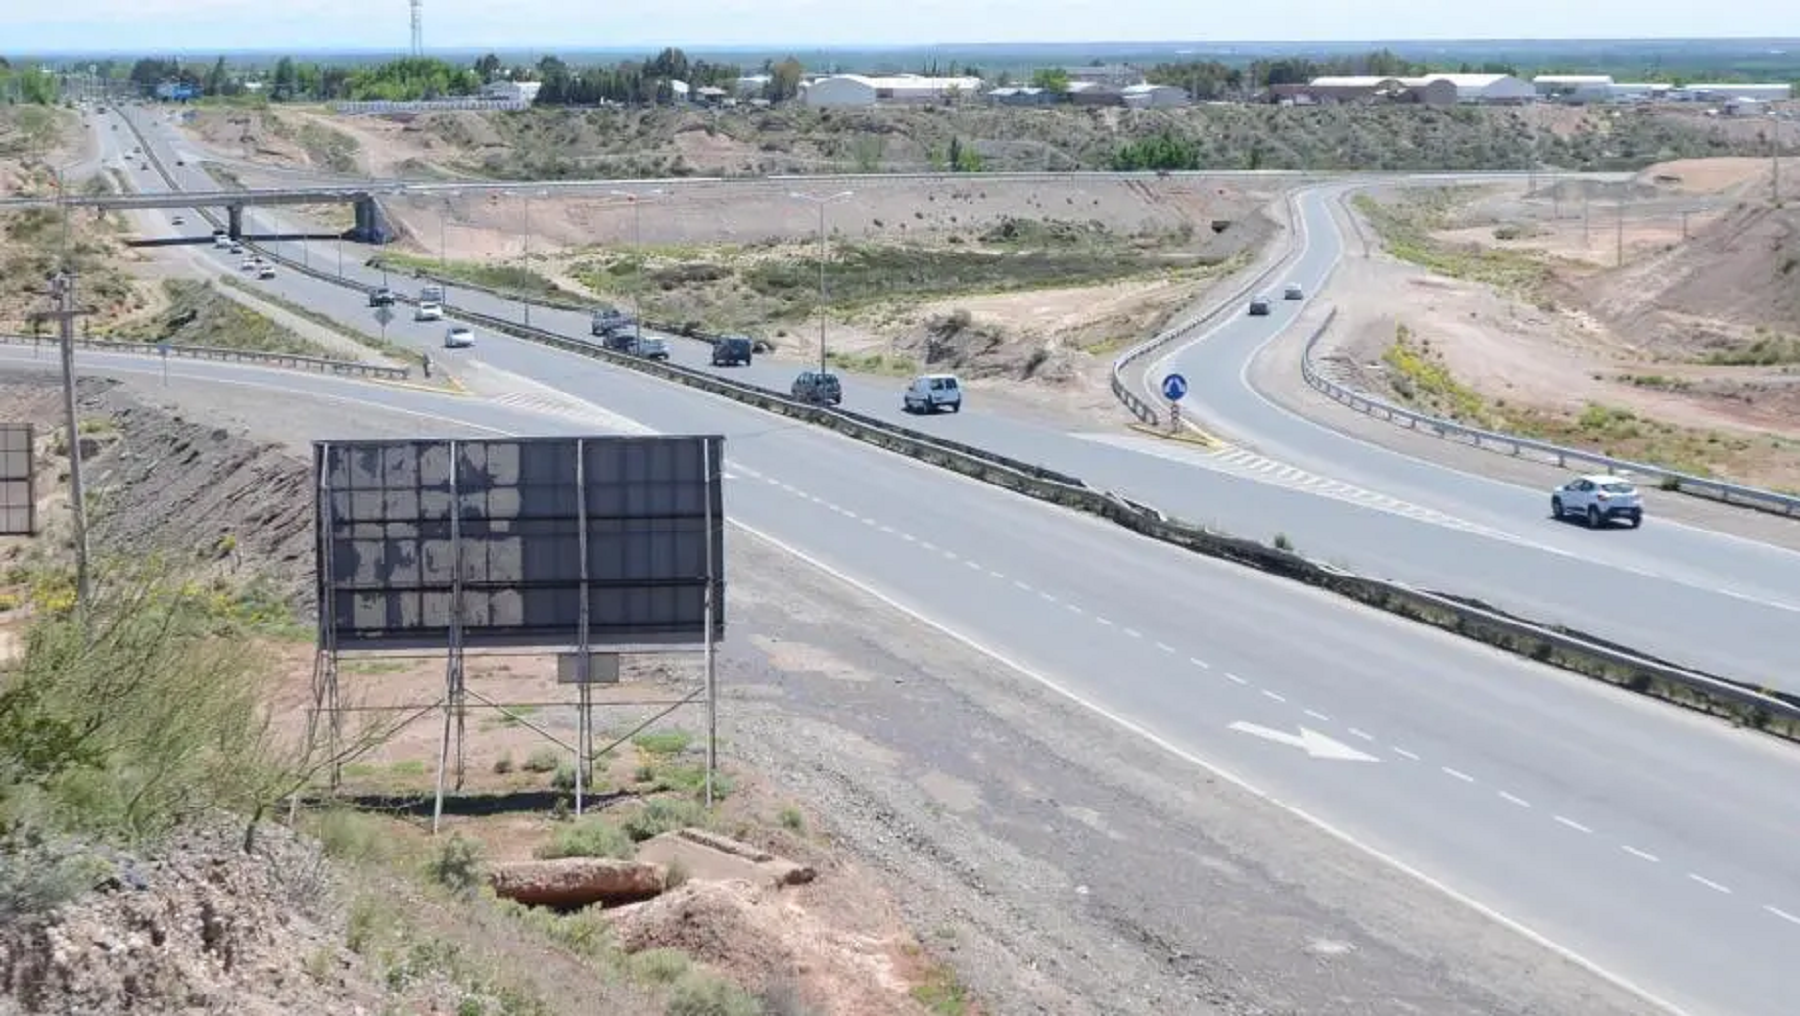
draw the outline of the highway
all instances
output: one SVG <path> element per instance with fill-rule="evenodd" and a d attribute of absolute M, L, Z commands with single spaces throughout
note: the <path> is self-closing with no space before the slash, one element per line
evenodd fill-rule
<path fill-rule="evenodd" d="M 518 411 L 528 380 L 624 420 L 656 432 L 715 432 L 727 435 L 730 512 L 738 531 L 763 534 L 1201 763 L 1220 768 L 1692 1013 L 1786 1016 L 1792 1009 L 1782 974 L 1800 946 L 1800 872 L 1789 847 L 1800 834 L 1800 756 L 1766 739 L 1356 607 L 1306 588 L 1196 556 L 796 423 L 584 358 L 489 334 L 472 351 L 439 350 L 442 326 L 398 321 L 389 334 L 494 384 L 472 398 L 433 397 L 473 424 Z M 1231 503 L 1261 495 L 1272 510 L 1310 503 L 1320 515 L 1405 548 L 1419 532 L 1461 532 L 973 412 L 918 422 L 934 427 L 987 426 L 997 435 L 1044 435 L 1101 462 L 1168 469 L 1165 484 L 1200 487 Z M 367 321 L 361 297 L 286 271 L 263 286 L 344 320 Z M 1466 555 L 1492 538 L 1460 535 L 1445 553 Z M 225 364 L 171 364 L 184 375 L 231 369 Z M 358 384 L 308 376 L 306 385 Z M 1524 551 L 1494 540 L 1501 556 Z M 1279 525 L 1265 517 L 1247 532 Z"/>
<path fill-rule="evenodd" d="M 1484 479 L 1401 456 L 1300 419 L 1268 403 L 1245 381 L 1248 359 L 1293 321 L 1302 304 L 1279 300 L 1267 319 L 1236 314 L 1203 339 L 1152 361 L 1152 379 L 1178 368 L 1193 386 L 1186 404 L 1209 419 L 1223 421 L 1256 452 L 1212 453 L 1122 432 L 1074 432 L 985 410 L 975 389 L 963 414 L 916 418 L 899 409 L 901 381 L 845 377 L 845 407 L 1070 473 L 1181 517 L 1265 540 L 1284 533 L 1303 552 L 1359 571 L 1477 598 L 1519 615 L 1566 625 L 1682 664 L 1758 685 L 1800 693 L 1800 640 L 1787 635 L 1800 621 L 1800 555 L 1784 549 L 1668 522 L 1654 515 L 1642 530 L 1596 533 L 1548 519 L 1548 493 Z M 1303 246 L 1287 276 L 1318 295 L 1343 251 L 1326 192 L 1309 192 L 1301 199 Z M 785 392 L 799 365 L 764 358 L 749 367 L 711 368 L 705 343 L 669 337 L 674 360 Z M 293 280 L 313 305 L 374 331 L 366 300 L 309 280 Z M 490 316 L 523 321 L 522 304 L 451 285 L 450 302 Z M 530 323 L 569 336 L 588 336 L 587 315 L 534 306 Z M 554 354 L 515 348 L 509 371 L 550 383 L 558 377 Z M 280 243 L 280 252 L 337 272 L 339 246 L 331 241 Z M 341 272 L 360 285 L 380 285 L 385 275 L 363 265 L 362 247 L 352 245 Z M 164 160 L 188 190 L 215 189 L 201 169 Z M 287 232 L 271 209 L 246 210 L 247 231 Z M 395 322 L 390 333 L 428 342 L 442 327 Z M 146 133 L 159 140 L 178 133 L 158 117 L 146 117 Z M 143 189 L 163 189 L 155 174 L 138 173 Z M 208 228 L 196 217 L 185 228 L 202 236 Z"/>

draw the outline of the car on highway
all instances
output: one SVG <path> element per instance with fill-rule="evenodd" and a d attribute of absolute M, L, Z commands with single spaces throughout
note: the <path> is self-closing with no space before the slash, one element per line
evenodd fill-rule
<path fill-rule="evenodd" d="M 215 235 L 213 238 L 213 244 L 216 249 L 222 249 L 227 250 L 232 246 L 229 237 L 222 235 Z"/>
<path fill-rule="evenodd" d="M 244 253 L 244 248 L 241 242 L 231 241 L 229 249 L 230 253 L 235 254 L 240 254 Z"/>
<path fill-rule="evenodd" d="M 1300 300 L 1304 299 L 1304 291 L 1301 284 L 1291 282 L 1286 285 L 1284 292 L 1284 299 L 1289 300 Z"/>
<path fill-rule="evenodd" d="M 670 354 L 666 341 L 659 337 L 651 336 L 639 338 L 635 341 L 631 351 L 634 355 L 653 360 L 667 360 Z"/>
<path fill-rule="evenodd" d="M 723 336 L 714 341 L 710 362 L 712 366 L 752 365 L 754 344 L 750 338 L 743 336 Z"/>
<path fill-rule="evenodd" d="M 469 348 L 475 346 L 473 331 L 469 327 L 461 325 L 453 325 L 445 333 L 444 344 L 445 348 Z"/>
<path fill-rule="evenodd" d="M 1595 474 L 1576 478 L 1552 491 L 1551 506 L 1552 516 L 1559 520 L 1571 517 L 1583 519 L 1589 527 L 1596 528 L 1619 519 L 1627 520 L 1631 528 L 1640 527 L 1643 515 L 1642 496 L 1636 485 L 1626 478 L 1610 474 Z"/>
<path fill-rule="evenodd" d="M 1271 314 L 1271 299 L 1265 295 L 1254 297 L 1249 303 L 1248 312 L 1251 316 L 1265 316 Z"/>
<path fill-rule="evenodd" d="M 272 279 L 276 277 L 276 271 L 272 264 L 265 263 L 260 265 L 257 271 L 257 278 L 263 280 Z"/>
<path fill-rule="evenodd" d="M 903 395 L 903 411 L 915 413 L 935 413 L 944 408 L 959 414 L 962 403 L 962 391 L 959 380 L 954 374 L 926 374 L 914 378 Z"/>
<path fill-rule="evenodd" d="M 634 318 L 618 309 L 609 307 L 596 311 L 592 316 L 590 326 L 591 335 L 604 338 L 623 331 L 629 331 L 637 324 Z"/>
<path fill-rule="evenodd" d="M 184 216 L 181 214 L 176 214 L 171 217 L 171 223 L 174 225 L 184 225 L 186 221 Z"/>
<path fill-rule="evenodd" d="M 422 287 L 418 295 L 418 301 L 440 304 L 444 301 L 444 292 L 442 286 L 433 284 Z"/>
<path fill-rule="evenodd" d="M 396 301 L 396 296 L 392 290 L 384 286 L 370 292 L 368 298 L 368 307 L 393 306 Z"/>
<path fill-rule="evenodd" d="M 438 321 L 443 319 L 443 309 L 441 303 L 421 299 L 416 308 L 414 316 L 414 321 Z"/>
<path fill-rule="evenodd" d="M 840 380 L 836 375 L 822 371 L 807 370 L 797 376 L 791 387 L 791 396 L 797 400 L 819 404 L 838 405 L 842 400 L 842 389 Z"/>
<path fill-rule="evenodd" d="M 257 270 L 261 263 L 261 258 L 253 255 L 244 259 L 240 266 L 241 270 L 245 272 L 253 272 Z"/>

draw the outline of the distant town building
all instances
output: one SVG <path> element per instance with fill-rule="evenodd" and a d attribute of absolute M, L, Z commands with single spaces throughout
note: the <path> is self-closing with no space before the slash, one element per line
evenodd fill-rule
<path fill-rule="evenodd" d="M 739 77 L 734 84 L 734 90 L 737 97 L 749 99 L 763 97 L 771 79 L 771 75 L 765 74 L 757 74 Z"/>
<path fill-rule="evenodd" d="M 1007 86 L 993 89 L 986 93 L 986 99 L 995 104 L 1014 107 L 1040 107 L 1053 105 L 1059 100 L 1060 96 L 1048 89 L 1030 86 Z"/>
<path fill-rule="evenodd" d="M 917 75 L 904 75 L 876 77 L 852 74 L 841 74 L 816 79 L 802 85 L 801 98 L 805 105 L 820 107 L 850 107 L 886 104 L 948 103 L 981 96 L 983 81 L 976 77 L 928 77 Z"/>
<path fill-rule="evenodd" d="M 1617 95 L 1612 77 L 1608 75 L 1538 75 L 1532 79 L 1533 90 L 1539 97 L 1560 99 L 1572 102 L 1597 102 L 1613 100 Z"/>
<path fill-rule="evenodd" d="M 1304 94 L 1319 102 L 1370 102 L 1374 101 L 1413 102 L 1437 106 L 1459 103 L 1514 104 L 1533 101 L 1538 94 L 1532 85 L 1513 76 L 1501 74 L 1453 74 L 1443 73 L 1418 77 L 1328 76 L 1314 79 L 1305 87 L 1275 93 L 1278 97 Z"/>
<path fill-rule="evenodd" d="M 1145 83 L 1145 77 L 1138 68 L 1127 65 L 1099 65 L 1061 68 L 1071 82 L 1084 82 L 1116 89 L 1121 89 Z"/>
<path fill-rule="evenodd" d="M 517 81 L 503 80 L 492 82 L 483 86 L 481 93 L 482 98 L 503 101 L 530 104 L 534 102 L 542 86 L 542 82 L 530 81 Z"/>
<path fill-rule="evenodd" d="M 1773 102 L 1786 101 L 1792 98 L 1793 86 L 1788 83 L 1695 83 L 1685 87 L 1701 101 L 1720 102 L 1731 100 L 1749 100 L 1753 102 Z"/>
<path fill-rule="evenodd" d="M 1123 104 L 1129 108 L 1165 108 L 1185 106 L 1191 102 L 1188 92 L 1180 87 L 1162 84 L 1141 83 L 1127 86 L 1119 90 Z"/>
<path fill-rule="evenodd" d="M 1087 106 L 1124 106 L 1124 97 L 1122 88 L 1091 81 L 1071 81 L 1068 86 L 1067 101 L 1076 105 Z"/>

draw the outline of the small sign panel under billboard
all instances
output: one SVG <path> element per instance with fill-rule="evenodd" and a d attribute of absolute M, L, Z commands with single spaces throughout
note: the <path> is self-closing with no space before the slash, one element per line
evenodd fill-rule
<path fill-rule="evenodd" d="M 36 495 L 33 462 L 35 432 L 32 424 L 0 423 L 0 535 L 36 535 Z"/>

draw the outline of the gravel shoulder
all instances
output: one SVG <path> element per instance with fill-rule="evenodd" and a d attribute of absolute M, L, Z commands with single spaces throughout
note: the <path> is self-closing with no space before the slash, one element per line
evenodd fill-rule
<path fill-rule="evenodd" d="M 805 803 L 834 841 L 880 875 L 920 938 L 970 985 L 983 1013 L 1250 1013 L 1639 1014 L 1645 1006 L 1571 964 L 1337 841 L 1277 807 L 1135 738 L 1005 665 L 750 537 L 734 531 L 730 544 L 733 627 L 721 657 L 727 760 L 753 769 Z M 241 397 L 135 381 L 83 394 L 98 414 L 141 413 L 126 435 L 149 432 L 153 404 L 180 403 L 183 424 L 239 455 L 247 437 L 261 449 L 245 466 L 270 469 L 318 432 L 341 425 L 333 410 L 290 400 L 277 414 Z M 171 522 L 199 510 L 249 526 L 272 506 L 231 498 L 196 509 L 190 494 L 180 503 L 133 508 Z M 373 437 L 416 432 L 419 423 L 370 415 L 358 427 Z M 289 509 L 306 516 L 303 491 L 269 492 Z M 307 525 L 283 514 L 268 524 L 303 537 Z M 34 399 L 19 383 L 5 391 L 9 407 Z"/>

